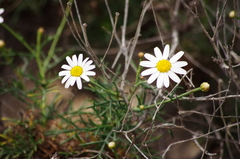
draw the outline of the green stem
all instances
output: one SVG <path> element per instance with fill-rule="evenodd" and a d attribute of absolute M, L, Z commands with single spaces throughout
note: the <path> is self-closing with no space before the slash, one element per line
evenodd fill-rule
<path fill-rule="evenodd" d="M 45 75 L 42 65 L 42 61 L 40 56 L 41 52 L 41 43 L 42 31 L 41 33 L 38 29 L 37 33 L 36 46 L 36 51 L 34 55 L 37 63 L 40 75 L 41 81 L 43 83 L 45 83 Z"/>
<path fill-rule="evenodd" d="M 138 87 L 137 86 L 141 83 L 143 82 L 140 82 L 139 84 L 139 76 L 142 68 L 139 64 L 138 66 L 136 74 L 135 83 L 135 87 L 131 94 L 132 95 L 128 98 L 129 102 L 131 100 L 133 95 L 134 95 L 136 90 L 137 90 Z M 139 63 L 142 61 L 142 57 L 140 57 Z"/>
<path fill-rule="evenodd" d="M 29 51 L 30 52 L 34 55 L 35 51 L 34 53 L 34 49 L 31 48 L 29 44 L 28 46 L 28 44 L 20 34 L 16 32 L 12 29 L 6 24 L 5 23 L 1 23 L 2 26 L 6 29 L 15 37 L 16 37 L 16 39 L 26 47 Z"/>
<path fill-rule="evenodd" d="M 138 65 L 138 70 L 137 68 L 136 76 L 135 83 L 138 83 L 139 79 L 140 71 L 141 73 L 142 66 Z M 142 60 L 142 57 L 139 57 L 140 61 L 139 59 L 139 64 Z"/>
<path fill-rule="evenodd" d="M 104 142 L 98 154 L 98 156 L 101 156 L 102 152 L 103 154 L 104 149 L 107 144 L 110 137 L 113 132 L 114 131 L 110 131 L 104 140 Z"/>
<path fill-rule="evenodd" d="M 97 83 L 93 80 L 90 80 L 90 84 L 91 83 L 101 88 L 107 92 L 113 95 L 117 96 L 117 93 L 116 93 L 105 88 Z"/>
<path fill-rule="evenodd" d="M 144 109 L 148 109 L 157 106 L 155 105 L 163 104 L 173 101 L 188 95 L 195 92 L 200 91 L 201 91 L 201 87 L 199 87 L 194 89 L 193 89 L 178 96 L 170 99 L 167 99 L 163 101 L 159 102 L 155 104 L 154 104 L 144 107 Z M 139 107 L 138 109 L 134 109 L 134 111 L 140 111 Z"/>
<path fill-rule="evenodd" d="M 118 154 L 114 149 L 111 149 L 114 154 L 116 158 L 117 159 L 119 159 Z"/>
<path fill-rule="evenodd" d="M 40 104 L 41 112 L 42 112 L 44 117 L 41 119 L 43 119 L 43 123 L 45 124 L 48 117 L 47 114 L 48 116 L 47 110 L 48 112 L 46 104 L 46 95 L 47 93 L 45 88 L 43 88 L 41 89 L 42 93 L 42 98 L 40 102 L 42 102 Z"/>
<path fill-rule="evenodd" d="M 136 81 L 136 85 L 135 83 L 134 88 L 129 98 L 128 99 L 129 102 L 132 98 L 134 94 L 135 96 L 135 91 L 137 90 L 138 86 L 144 83 L 147 83 L 145 81 L 141 81 L 139 82 L 138 80 L 138 84 Z"/>
<path fill-rule="evenodd" d="M 47 55 L 47 56 L 43 64 L 44 70 L 44 72 L 46 72 L 49 64 L 55 52 L 55 49 L 61 34 L 64 28 L 66 23 L 66 20 L 65 15 L 62 19 L 60 24 L 57 30 L 52 43 Z M 69 13 L 69 9 L 66 9 L 66 15 L 70 14 Z M 72 1 L 73 0 L 69 1 L 72 2 Z"/>

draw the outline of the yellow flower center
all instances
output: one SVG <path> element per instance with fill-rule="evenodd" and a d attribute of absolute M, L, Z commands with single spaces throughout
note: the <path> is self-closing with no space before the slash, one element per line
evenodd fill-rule
<path fill-rule="evenodd" d="M 78 76 L 82 75 L 83 71 L 82 67 L 78 66 L 74 66 L 76 67 L 73 67 L 70 71 L 71 76 L 80 77 Z"/>
<path fill-rule="evenodd" d="M 161 60 L 157 63 L 156 67 L 158 70 L 158 71 L 163 73 L 168 72 L 171 68 L 172 65 L 171 64 L 168 60 Z"/>

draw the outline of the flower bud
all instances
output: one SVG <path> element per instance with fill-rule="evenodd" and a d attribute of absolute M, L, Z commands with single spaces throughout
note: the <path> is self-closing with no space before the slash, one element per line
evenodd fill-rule
<path fill-rule="evenodd" d="M 201 91 L 207 92 L 208 91 L 210 87 L 209 83 L 205 82 L 204 82 L 200 85 Z"/>
<path fill-rule="evenodd" d="M 236 14 L 236 12 L 234 11 L 230 11 L 229 14 L 230 19 L 231 18 L 235 18 Z"/>
<path fill-rule="evenodd" d="M 1 40 L 0 38 L 0 48 L 2 48 L 6 45 L 5 44 L 4 40 Z"/>
<path fill-rule="evenodd" d="M 139 108 L 139 109 L 144 110 L 145 108 L 145 106 L 144 105 L 140 105 Z"/>
<path fill-rule="evenodd" d="M 44 28 L 43 27 L 39 27 L 41 28 L 38 28 L 37 32 L 41 34 L 45 33 L 44 32 Z"/>
<path fill-rule="evenodd" d="M 112 149 L 116 147 L 116 143 L 114 142 L 109 142 L 108 145 L 109 148 Z"/>
<path fill-rule="evenodd" d="M 142 58 L 144 55 L 144 53 L 143 52 L 139 52 L 138 55 L 138 57 Z"/>

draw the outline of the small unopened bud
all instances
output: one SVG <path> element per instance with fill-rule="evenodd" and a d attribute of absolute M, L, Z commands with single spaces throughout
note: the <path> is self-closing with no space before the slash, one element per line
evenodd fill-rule
<path fill-rule="evenodd" d="M 203 82 L 200 86 L 201 90 L 205 92 L 207 92 L 208 91 L 210 87 L 209 83 L 205 82 Z"/>
<path fill-rule="evenodd" d="M 144 105 L 140 105 L 139 108 L 139 109 L 144 110 L 145 108 L 145 106 Z"/>
<path fill-rule="evenodd" d="M 139 52 L 138 55 L 138 57 L 142 58 L 144 55 L 144 53 L 143 52 Z"/>
<path fill-rule="evenodd" d="M 139 78 L 143 80 L 145 78 L 142 76 Z"/>
<path fill-rule="evenodd" d="M 234 18 L 236 16 L 236 12 L 234 11 L 230 11 L 229 13 L 229 17 L 232 18 Z"/>
<path fill-rule="evenodd" d="M 6 45 L 5 44 L 4 40 L 1 40 L 0 38 L 0 48 L 2 48 Z"/>
<path fill-rule="evenodd" d="M 38 30 L 38 33 L 43 34 L 44 33 L 44 29 L 45 28 L 42 27 L 38 28 L 37 32 Z"/>
<path fill-rule="evenodd" d="M 108 145 L 109 148 L 112 149 L 116 147 L 116 143 L 114 142 L 109 142 Z"/>

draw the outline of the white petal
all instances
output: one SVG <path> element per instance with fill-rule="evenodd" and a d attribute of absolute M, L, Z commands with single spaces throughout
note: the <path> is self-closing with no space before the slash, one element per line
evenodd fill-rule
<path fill-rule="evenodd" d="M 145 58 L 149 60 L 149 61 L 153 63 L 157 63 L 159 60 L 157 58 L 150 54 L 146 53 L 144 55 Z"/>
<path fill-rule="evenodd" d="M 172 67 L 171 70 L 172 71 L 178 74 L 186 74 L 187 73 L 186 70 L 182 69 L 183 68 Z"/>
<path fill-rule="evenodd" d="M 76 81 L 78 89 L 81 90 L 82 88 L 82 82 L 80 78 L 77 78 L 77 83 Z"/>
<path fill-rule="evenodd" d="M 71 78 L 71 82 L 70 85 L 73 86 L 74 85 L 76 80 L 78 80 L 76 79 L 80 77 L 71 76 L 73 77 L 69 77 Z"/>
<path fill-rule="evenodd" d="M 185 53 L 183 51 L 179 51 L 178 53 L 173 56 L 170 60 L 171 63 L 173 63 L 180 59 L 183 55 Z"/>
<path fill-rule="evenodd" d="M 80 66 L 82 66 L 83 67 L 89 58 L 88 56 L 85 60 L 84 58 L 84 60 Z"/>
<path fill-rule="evenodd" d="M 161 50 L 157 47 L 155 47 L 154 50 L 155 55 L 158 60 L 162 60 L 162 54 Z"/>
<path fill-rule="evenodd" d="M 157 83 L 157 88 L 162 88 L 163 84 L 163 79 L 164 75 L 163 77 L 161 72 L 158 77 L 157 81 L 156 85 Z"/>
<path fill-rule="evenodd" d="M 156 63 L 153 63 L 149 61 L 141 61 L 140 64 L 140 66 L 146 67 L 150 68 L 148 67 L 156 67 Z"/>
<path fill-rule="evenodd" d="M 144 70 L 141 74 L 141 76 L 146 76 L 152 74 L 156 72 L 157 72 L 159 71 L 155 68 L 149 68 L 151 69 Z"/>
<path fill-rule="evenodd" d="M 70 85 L 72 80 L 72 77 L 70 77 L 65 84 L 65 88 L 69 88 Z"/>
<path fill-rule="evenodd" d="M 83 54 L 79 54 L 78 61 L 78 66 L 81 66 L 83 58 Z"/>
<path fill-rule="evenodd" d="M 172 71 L 168 71 L 167 73 L 168 75 L 174 82 L 179 83 L 180 82 L 180 78 L 173 72 Z"/>
<path fill-rule="evenodd" d="M 163 76 L 163 79 L 164 85 L 167 89 L 169 86 L 169 78 L 167 73 L 163 73 L 164 78 Z"/>
<path fill-rule="evenodd" d="M 147 82 L 150 84 L 154 81 L 156 80 L 160 73 L 161 72 L 156 71 L 158 72 L 156 72 L 150 76 Z"/>
<path fill-rule="evenodd" d="M 1 15 L 4 11 L 4 8 L 0 8 L 0 13 Z"/>
<path fill-rule="evenodd" d="M 68 63 L 71 67 L 74 67 L 75 66 L 72 60 L 68 55 L 66 58 L 66 59 Z"/>
<path fill-rule="evenodd" d="M 69 74 L 67 75 L 63 78 L 61 82 L 62 84 L 66 82 L 66 80 L 67 80 L 72 76 Z"/>
<path fill-rule="evenodd" d="M 93 62 L 94 61 L 90 60 L 86 62 L 84 66 L 85 67 L 87 67 L 93 63 Z"/>
<path fill-rule="evenodd" d="M 71 70 L 73 68 L 68 65 L 65 64 L 60 67 L 66 70 Z"/>
<path fill-rule="evenodd" d="M 58 75 L 61 76 L 63 76 L 70 75 L 70 71 L 66 70 L 68 71 L 63 70 L 65 71 L 60 71 Z"/>
<path fill-rule="evenodd" d="M 183 67 L 189 64 L 185 61 L 177 61 L 179 62 L 172 63 L 172 67 Z"/>
<path fill-rule="evenodd" d="M 91 70 L 95 68 L 97 66 L 93 65 L 84 65 L 83 68 L 83 70 Z"/>
<path fill-rule="evenodd" d="M 167 59 L 169 56 L 170 46 L 167 44 L 164 48 L 163 55 L 163 59 Z"/>
<path fill-rule="evenodd" d="M 97 74 L 95 72 L 91 71 L 85 71 L 87 72 L 83 72 L 88 76 L 95 76 Z"/>
<path fill-rule="evenodd" d="M 4 21 L 4 20 L 0 15 L 0 23 L 3 23 Z"/>
<path fill-rule="evenodd" d="M 74 66 L 77 66 L 78 64 L 77 56 L 75 55 L 73 55 L 72 58 L 72 60 L 74 64 Z"/>
<path fill-rule="evenodd" d="M 85 71 L 88 71 L 94 69 L 95 67 L 95 65 L 91 65 L 86 68 L 84 66 L 83 70 Z"/>
<path fill-rule="evenodd" d="M 90 81 L 89 77 L 85 74 L 82 74 L 80 77 L 84 79 L 85 81 L 89 82 Z"/>

